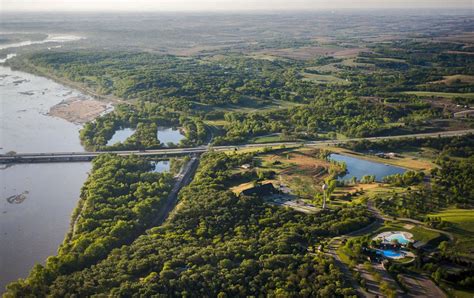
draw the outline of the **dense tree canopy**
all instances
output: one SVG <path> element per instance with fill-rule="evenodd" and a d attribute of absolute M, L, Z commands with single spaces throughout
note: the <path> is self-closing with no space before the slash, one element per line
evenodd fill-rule
<path fill-rule="evenodd" d="M 192 184 L 180 192 L 180 202 L 172 216 L 164 225 L 148 230 L 146 234 L 139 237 L 131 244 L 112 250 L 106 259 L 93 266 L 68 274 L 61 274 L 55 278 L 41 280 L 43 270 L 35 269 L 27 281 L 9 285 L 9 294 L 16 295 L 47 293 L 55 298 L 69 295 L 86 296 L 96 294 L 109 294 L 115 296 L 129 296 L 133 295 L 150 296 L 160 294 L 170 296 L 194 295 L 199 296 L 228 296 L 273 295 L 315 297 L 342 296 L 352 294 L 352 290 L 342 285 L 341 274 L 328 256 L 311 252 L 321 239 L 360 228 L 370 222 L 368 212 L 361 207 L 348 207 L 323 211 L 317 214 L 306 214 L 268 204 L 258 197 L 239 197 L 226 189 L 225 184 L 232 174 L 229 169 L 249 159 L 249 155 L 237 155 L 229 156 L 223 153 L 210 153 L 203 157 L 200 168 Z M 101 170 L 95 167 L 93 176 L 98 174 Z M 42 282 L 50 286 L 37 286 Z M 109 228 L 105 226 L 100 230 L 105 231 Z M 110 232 L 120 227 L 114 227 Z"/>

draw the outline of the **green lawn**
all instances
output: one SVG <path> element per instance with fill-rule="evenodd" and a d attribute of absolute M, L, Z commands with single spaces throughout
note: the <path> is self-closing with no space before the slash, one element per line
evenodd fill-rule
<path fill-rule="evenodd" d="M 443 220 L 454 224 L 458 229 L 463 230 L 469 233 L 474 233 L 474 209 L 461 209 L 453 208 L 451 209 L 447 209 L 443 211 L 438 213 L 430 214 L 429 216 L 441 217 Z"/>
<path fill-rule="evenodd" d="M 278 134 L 279 135 L 276 134 L 272 135 L 256 137 L 250 140 L 250 142 L 255 143 L 270 143 L 283 141 L 282 137 Z"/>
<path fill-rule="evenodd" d="M 336 252 L 339 257 L 343 263 L 344 263 L 349 266 L 351 262 L 349 256 L 351 253 L 349 249 L 348 249 L 343 245 L 341 245 L 337 250 Z"/>
<path fill-rule="evenodd" d="M 455 237 L 454 250 L 461 255 L 472 259 L 474 250 L 474 209 L 463 209 L 451 208 L 438 213 L 430 214 L 430 216 L 437 217 L 441 217 L 441 219 L 451 224 L 452 225 L 444 229 L 447 231 L 453 233 L 454 237 Z"/>

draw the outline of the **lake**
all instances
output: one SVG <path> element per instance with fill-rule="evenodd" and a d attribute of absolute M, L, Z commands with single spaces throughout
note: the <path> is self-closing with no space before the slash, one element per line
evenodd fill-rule
<path fill-rule="evenodd" d="M 130 128 L 124 128 L 116 131 L 115 132 L 113 136 L 111 138 L 107 143 L 106 145 L 109 146 L 119 143 L 121 143 L 123 142 L 135 133 L 135 130 Z"/>
<path fill-rule="evenodd" d="M 365 160 L 350 156 L 338 154 L 332 154 L 328 157 L 332 160 L 340 162 L 345 162 L 347 166 L 347 172 L 344 176 L 339 178 L 339 180 L 349 180 L 353 177 L 357 177 L 357 180 L 361 180 L 363 176 L 370 175 L 375 175 L 377 181 L 381 181 L 382 178 L 389 175 L 400 174 L 404 173 L 406 169 L 382 163 Z"/>
<path fill-rule="evenodd" d="M 152 162 L 152 163 L 154 166 L 153 172 L 161 173 L 165 172 L 169 172 L 170 168 L 170 161 L 168 160 L 162 160 L 164 161 L 160 161 Z"/>
<path fill-rule="evenodd" d="M 166 146 L 167 146 L 168 143 L 172 143 L 176 145 L 178 145 L 179 144 L 181 140 L 185 139 L 185 136 L 180 132 L 181 131 L 177 128 L 158 127 L 157 136 L 159 141 Z"/>

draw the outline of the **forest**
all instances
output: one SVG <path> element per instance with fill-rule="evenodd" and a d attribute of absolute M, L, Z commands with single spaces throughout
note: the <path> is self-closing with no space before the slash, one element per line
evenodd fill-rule
<path fill-rule="evenodd" d="M 45 268 L 38 264 L 26 280 L 9 285 L 7 296 L 41 296 L 62 297 L 70 295 L 81 296 L 104 294 L 115 296 L 150 296 L 155 295 L 178 296 L 193 295 L 227 297 L 257 295 L 314 297 L 343 296 L 353 295 L 353 291 L 344 285 L 340 272 L 334 265 L 330 257 L 312 251 L 323 239 L 360 228 L 370 223 L 371 217 L 365 209 L 359 206 L 338 208 L 311 215 L 267 204 L 261 198 L 237 196 L 224 187 L 232 177 L 231 169 L 247 160 L 250 156 L 243 154 L 229 155 L 211 152 L 203 156 L 193 182 L 180 193 L 180 201 L 177 210 L 165 224 L 150 229 L 129 244 L 111 250 L 102 262 L 96 255 L 96 265 L 70 271 L 56 271 L 52 267 L 52 260 L 61 259 L 61 255 L 50 258 Z M 132 212 L 128 209 L 116 209 L 115 214 L 105 213 L 110 218 L 125 217 Z M 110 175 L 107 171 L 97 168 L 101 163 L 97 162 L 92 175 L 96 178 Z M 119 229 L 106 224 L 98 224 L 94 233 L 104 233 L 110 229 Z M 73 236 L 71 240 L 67 240 L 60 251 L 68 251 L 73 243 L 77 243 L 78 236 Z M 90 250 L 76 250 L 77 255 L 81 260 Z M 113 163 L 118 162 L 117 157 L 108 156 L 103 158 Z M 85 231 L 79 234 L 86 239 L 92 235 Z M 85 187 L 84 191 L 89 187 L 90 181 Z M 141 222 L 138 216 L 137 225 Z"/>
<path fill-rule="evenodd" d="M 31 287 L 36 289 L 33 295 L 39 294 L 46 290 L 48 284 L 58 276 L 71 273 L 89 267 L 105 257 L 114 249 L 131 242 L 147 228 L 154 218 L 154 214 L 162 207 L 174 183 L 172 176 L 168 173 L 158 173 L 152 172 L 152 165 L 149 160 L 134 156 L 126 157 L 121 157 L 110 154 L 100 156 L 93 161 L 92 171 L 82 188 L 80 199 L 71 219 L 71 227 L 62 244 L 59 248 L 57 256 L 52 256 L 48 258 L 44 267 L 38 264 L 33 269 L 31 275 Z"/>
<path fill-rule="evenodd" d="M 112 95 L 125 101 L 113 112 L 103 116 L 85 126 L 81 133 L 82 143 L 91 150 L 136 149 L 155 149 L 163 146 L 156 138 L 156 125 L 176 125 L 184 127 L 187 138 L 181 146 L 199 145 L 211 140 L 216 145 L 245 143 L 255 137 L 277 133 L 285 140 L 331 138 L 339 134 L 349 137 L 359 137 L 422 132 L 445 129 L 436 125 L 436 119 L 448 119 L 452 117 L 440 106 L 413 95 L 402 93 L 428 90 L 456 92 L 470 92 L 470 88 L 463 83 L 446 85 L 431 83 L 453 74 L 461 75 L 470 73 L 468 55 L 446 54 L 446 51 L 458 51 L 459 47 L 452 43 L 440 44 L 428 47 L 427 43 L 399 42 L 388 44 L 372 44 L 369 51 L 360 53 L 353 66 L 341 66 L 341 59 L 321 57 L 308 60 L 286 59 L 258 59 L 241 54 L 216 55 L 185 57 L 138 52 L 74 51 L 61 51 L 35 52 L 8 62 L 11 66 L 32 71 L 40 71 L 81 84 L 99 94 Z M 329 74 L 345 80 L 346 84 L 318 83 L 305 79 L 305 74 L 328 76 L 327 72 L 319 70 L 330 66 L 337 67 L 337 72 Z M 117 129 L 126 127 L 136 128 L 136 136 L 126 142 L 112 146 L 106 146 L 107 141 Z M 393 67 L 389 62 L 400 59 L 406 67 Z"/>
<path fill-rule="evenodd" d="M 412 189 L 400 194 L 389 194 L 388 196 L 380 197 L 375 200 L 377 206 L 386 213 L 395 216 L 400 216 L 412 218 L 424 219 L 427 213 L 438 211 L 449 206 L 456 206 L 459 208 L 472 208 L 474 205 L 474 190 L 472 186 L 474 182 L 474 159 L 472 156 L 466 159 L 460 160 L 446 157 L 437 162 L 439 166 L 431 171 L 431 176 L 432 182 L 428 185 L 424 185 L 420 188 Z M 416 175 L 405 173 L 402 177 L 390 176 L 386 177 L 386 181 L 395 185 L 406 186 L 422 182 L 420 178 L 416 179 Z M 407 175 L 411 175 L 410 180 Z"/>

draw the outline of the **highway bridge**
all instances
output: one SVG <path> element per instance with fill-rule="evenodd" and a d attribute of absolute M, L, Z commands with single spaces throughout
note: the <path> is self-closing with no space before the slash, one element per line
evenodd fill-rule
<path fill-rule="evenodd" d="M 334 145 L 354 141 L 364 140 L 373 141 L 387 139 L 414 138 L 428 138 L 458 136 L 469 134 L 474 134 L 474 129 L 469 130 L 451 131 L 443 132 L 390 136 L 359 138 L 354 138 L 339 140 L 322 140 L 298 142 L 282 142 L 238 145 L 232 146 L 202 146 L 190 148 L 167 148 L 152 150 L 105 151 L 99 152 L 61 152 L 39 153 L 28 153 L 6 154 L 0 155 L 0 164 L 31 163 L 75 162 L 86 162 L 91 160 L 101 154 L 112 153 L 123 156 L 130 155 L 147 156 L 152 157 L 165 158 L 186 155 L 198 155 L 210 150 L 223 151 L 245 149 L 245 148 L 285 146 L 300 145 L 305 146 Z"/>

